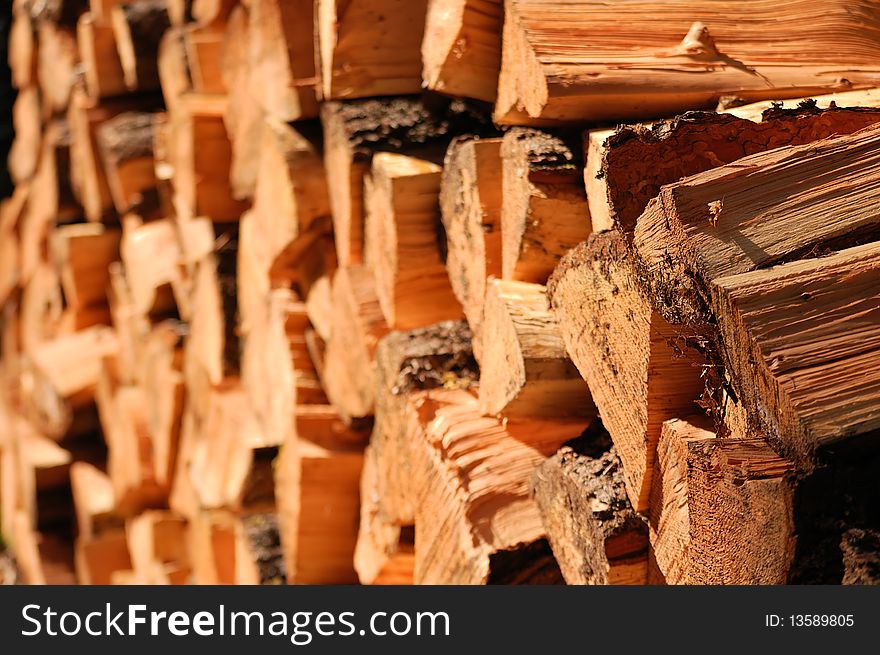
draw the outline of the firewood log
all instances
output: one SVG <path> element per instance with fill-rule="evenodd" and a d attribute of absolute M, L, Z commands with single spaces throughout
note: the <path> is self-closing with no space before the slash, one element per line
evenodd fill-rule
<path fill-rule="evenodd" d="M 761 0 L 707 5 L 696 2 L 632 2 L 623 7 L 584 0 L 561 5 L 550 0 L 507 0 L 496 120 L 503 123 L 540 125 L 559 122 L 633 120 L 674 114 L 684 110 L 713 108 L 722 95 L 753 100 L 788 98 L 875 85 L 877 73 L 871 65 L 879 45 L 869 37 L 852 44 L 843 44 L 837 35 L 849 32 L 868 34 L 873 20 L 853 16 L 851 4 L 837 0 L 822 1 L 823 21 L 798 20 L 815 9 L 815 4 L 793 2 L 781 14 L 777 4 Z M 859 6 L 870 16 L 877 6 L 869 0 Z M 778 43 L 786 43 L 785 53 L 778 52 Z"/>
<path fill-rule="evenodd" d="M 35 85 L 37 81 L 37 40 L 34 26 L 29 9 L 25 7 L 13 7 L 12 22 L 10 26 L 8 46 L 8 62 L 12 76 L 12 83 L 15 88 L 22 90 Z"/>
<path fill-rule="evenodd" d="M 104 98 L 124 94 L 129 91 L 116 44 L 112 25 L 108 22 L 95 21 L 91 14 L 87 13 L 81 16 L 77 25 L 77 41 L 79 49 L 79 56 L 83 69 L 86 88 L 91 98 Z"/>
<path fill-rule="evenodd" d="M 328 397 L 347 423 L 372 416 L 375 396 L 375 366 L 374 359 L 377 342 L 390 330 L 382 314 L 371 276 L 362 267 L 338 268 L 334 276 L 332 294 L 335 312 L 330 339 L 327 343 L 321 379 Z"/>
<path fill-rule="evenodd" d="M 82 585 L 108 585 L 113 583 L 114 576 L 121 572 L 131 571 L 132 564 L 125 532 L 121 530 L 108 532 L 89 540 L 78 537 L 75 546 L 75 562 L 77 582 Z"/>
<path fill-rule="evenodd" d="M 599 424 L 594 424 L 580 437 L 566 444 L 534 471 L 531 484 L 532 495 L 539 508 L 549 541 L 567 584 L 591 584 L 614 585 L 648 584 L 648 531 L 644 520 L 634 512 L 626 494 L 622 466 L 609 436 Z"/>
<path fill-rule="evenodd" d="M 142 214 L 148 215 L 151 198 L 155 197 L 157 182 L 155 172 L 155 162 L 153 154 L 154 138 L 154 114 L 145 112 L 125 112 L 101 123 L 96 130 L 96 136 L 105 171 L 108 186 L 117 212 L 122 215 L 137 207 Z"/>
<path fill-rule="evenodd" d="M 17 229 L 24 212 L 29 192 L 28 185 L 18 184 L 15 189 L 12 196 L 0 202 L 0 303 L 6 304 L 18 286 L 20 273 L 19 264 L 19 248 L 17 236 Z"/>
<path fill-rule="evenodd" d="M 447 152 L 443 167 L 440 198 L 441 212 L 446 239 L 446 265 L 453 292 L 461 304 L 466 318 L 474 333 L 473 346 L 475 354 L 479 356 L 481 349 L 481 327 L 487 277 L 492 276 L 500 277 L 502 272 L 501 214 L 502 200 L 502 167 L 500 153 L 501 139 L 462 139 L 452 141 Z"/>
<path fill-rule="evenodd" d="M 85 462 L 74 462 L 70 469 L 70 482 L 77 519 L 78 534 L 81 540 L 88 541 L 106 532 L 112 532 L 124 526 L 122 518 L 115 514 L 115 502 L 112 483 L 109 477 L 98 468 Z"/>
<path fill-rule="evenodd" d="M 501 152 L 503 171 L 503 195 L 501 219 L 502 233 L 502 270 L 504 278 L 544 284 L 560 257 L 567 251 L 585 239 L 591 233 L 591 224 L 580 172 L 580 155 L 560 138 L 534 130 L 513 129 L 502 140 Z"/>
<path fill-rule="evenodd" d="M 369 446 L 364 453 L 363 472 L 361 478 L 361 491 L 360 518 L 357 544 L 354 554 L 354 566 L 361 584 L 380 585 L 413 585 L 414 563 L 414 525 L 402 526 L 391 521 L 382 513 L 382 500 L 376 490 L 380 488 L 377 479 L 380 467 L 375 450 Z"/>
<path fill-rule="evenodd" d="M 55 265 L 59 271 L 59 277 L 67 306 L 64 313 L 78 315 L 67 319 L 71 325 L 79 328 L 99 323 L 110 324 L 110 314 L 105 295 L 110 283 L 108 267 L 119 258 L 120 231 L 97 224 L 74 224 L 60 227 L 53 232 L 50 238 L 50 250 Z"/>
<path fill-rule="evenodd" d="M 663 423 L 657 449 L 648 514 L 648 522 L 650 529 L 650 540 L 654 557 L 668 584 L 687 584 L 691 579 L 689 567 L 690 519 L 688 493 L 689 467 L 689 448 L 712 441 L 716 436 L 714 427 L 707 416 L 695 414 L 681 419 L 672 419 Z"/>
<path fill-rule="evenodd" d="M 591 217 L 596 228 L 608 229 L 613 223 L 629 234 L 650 200 L 659 194 L 662 186 L 756 153 L 783 146 L 811 143 L 832 136 L 852 133 L 880 121 L 880 111 L 873 109 L 819 108 L 816 102 L 808 100 L 791 108 L 769 107 L 762 111 L 743 109 L 752 115 L 743 118 L 734 112 L 724 114 L 689 112 L 677 118 L 656 123 L 650 129 L 639 126 L 622 128 L 616 131 L 598 131 L 591 133 L 587 145 L 587 167 L 585 174 Z"/>
<path fill-rule="evenodd" d="M 230 174 L 232 162 L 232 148 L 223 121 L 226 102 L 225 97 L 213 95 L 186 94 L 179 99 L 179 109 L 171 118 L 174 124 L 172 128 L 174 143 L 174 187 L 181 206 L 190 216 L 206 216 L 217 222 L 237 221 L 248 205 L 234 198 L 230 182 Z"/>
<path fill-rule="evenodd" d="M 717 318 L 726 361 L 734 388 L 748 409 L 750 418 L 782 452 L 804 467 L 811 468 L 811 460 L 829 450 L 836 455 L 847 441 L 869 438 L 880 426 L 880 405 L 877 401 L 876 361 L 878 354 L 876 288 L 880 267 L 880 247 L 875 243 L 844 250 L 832 255 L 717 279 L 711 286 L 713 312 Z M 834 222 L 842 227 L 846 224 L 843 215 Z M 840 205 L 849 212 L 853 205 Z"/>
<path fill-rule="evenodd" d="M 429 104 L 419 98 L 403 97 L 394 99 L 368 100 L 347 103 L 329 102 L 322 105 L 321 116 L 324 133 L 324 155 L 327 180 L 339 261 L 342 266 L 361 263 L 363 246 L 363 183 L 374 152 L 392 152 L 446 145 L 456 134 L 490 132 L 486 118 L 480 111 L 459 102 L 442 102 Z"/>
<path fill-rule="evenodd" d="M 79 55 L 74 30 L 49 21 L 38 21 L 37 32 L 39 41 L 37 74 L 45 116 L 60 112 L 66 108 L 75 78 Z"/>
<path fill-rule="evenodd" d="M 831 247 L 838 248 L 865 240 L 878 232 L 878 216 L 871 210 L 875 152 L 880 142 L 880 131 L 875 126 L 852 135 L 760 153 L 665 187 L 639 219 L 634 238 L 637 263 L 644 274 L 648 288 L 667 318 L 675 322 L 700 323 L 709 315 L 704 292 L 718 278 L 750 271 Z M 824 184 L 841 183 L 845 177 L 848 182 L 835 193 L 833 204 L 822 204 Z M 779 188 L 780 174 L 805 191 L 792 197 L 789 184 Z M 822 174 L 822 185 L 810 183 Z M 826 220 L 830 211 L 835 220 Z"/>
<path fill-rule="evenodd" d="M 24 366 L 22 381 L 27 416 L 48 435 L 58 438 L 85 433 L 94 427 L 94 400 L 103 358 L 113 354 L 118 346 L 112 329 L 102 326 L 97 326 L 56 338 L 30 351 Z"/>
<path fill-rule="evenodd" d="M 32 178 L 36 172 L 40 157 L 42 138 L 42 126 L 40 106 L 40 93 L 36 86 L 27 86 L 19 89 L 13 107 L 13 123 L 15 135 L 9 154 L 7 167 L 12 180 L 17 184 L 21 184 Z"/>
<path fill-rule="evenodd" d="M 137 2 L 115 4 L 110 11 L 110 20 L 114 33 L 117 49 L 124 74 L 125 85 L 131 90 L 139 89 L 143 90 L 160 88 L 156 56 L 162 36 L 169 27 L 170 23 L 166 7 L 166 0 L 142 0 Z"/>
<path fill-rule="evenodd" d="M 186 45 L 183 28 L 171 28 L 166 31 L 161 40 L 158 48 L 157 65 L 157 74 L 159 78 L 162 93 L 166 106 L 170 112 L 174 112 L 182 95 L 193 90 L 193 81 L 186 53 Z"/>
<path fill-rule="evenodd" d="M 363 460 L 364 433 L 347 429 L 331 407 L 297 408 L 296 426 L 285 442 L 275 473 L 282 541 L 288 582 L 300 584 L 349 584 L 358 581 L 353 566 L 359 509 L 359 484 Z"/>
<path fill-rule="evenodd" d="M 496 98 L 501 61 L 501 35 L 503 19 L 503 2 L 499 0 L 429 0 L 422 49 L 423 70 L 422 75 L 425 86 L 429 89 L 450 95 L 471 98 L 493 103 Z"/>
<path fill-rule="evenodd" d="M 579 432 L 578 422 L 529 420 L 503 423 L 493 418 L 481 417 L 474 394 L 461 390 L 434 390 L 410 399 L 415 402 L 421 428 L 414 446 L 414 484 L 418 494 L 415 515 L 415 584 L 555 583 L 562 579 L 558 566 L 548 546 L 537 506 L 529 496 L 529 481 L 536 467 L 562 444 Z"/>
<path fill-rule="evenodd" d="M 628 494 L 635 510 L 647 511 L 656 447 L 663 421 L 695 412 L 695 401 L 701 397 L 704 388 L 702 358 L 697 351 L 687 348 L 688 338 L 696 336 L 666 323 L 641 289 L 623 237 L 615 232 L 597 233 L 562 259 L 548 286 L 548 292 L 569 354 L 586 381 L 623 464 Z"/>
<path fill-rule="evenodd" d="M 215 93 L 221 94 L 227 92 L 222 69 L 225 29 L 223 24 L 202 27 L 188 26 L 181 31 L 182 36 L 193 86 L 194 92 L 210 94 Z"/>
<path fill-rule="evenodd" d="M 126 534 L 133 572 L 142 584 L 185 584 L 189 577 L 191 569 L 187 544 L 187 522 L 167 511 L 152 510 L 144 512 L 128 521 L 126 527 Z"/>
<path fill-rule="evenodd" d="M 338 0 L 318 0 L 315 6 L 315 53 L 320 64 L 319 71 L 323 99 L 328 100 L 411 94 L 420 92 L 422 83 L 421 47 L 428 0 L 357 0 L 351 3 Z"/>
<path fill-rule="evenodd" d="M 461 307 L 454 296 L 440 250 L 440 219 L 439 196 L 441 167 L 430 160 L 393 153 L 378 153 L 373 158 L 370 173 L 365 180 L 364 202 L 365 208 L 365 260 L 375 279 L 376 292 L 387 324 L 393 329 L 410 329 L 461 317 Z"/>
<path fill-rule="evenodd" d="M 250 6 L 250 38 L 252 55 L 255 62 L 252 72 L 251 84 L 258 94 L 258 99 L 269 118 L 287 122 L 317 117 L 318 111 L 314 44 L 313 37 L 315 3 L 311 0 L 297 0 L 293 2 L 285 2 L 278 0 L 253 0 Z"/>
<path fill-rule="evenodd" d="M 481 412 L 487 415 L 501 415 L 507 417 L 584 417 L 584 428 L 597 413 L 586 384 L 565 350 L 562 333 L 555 316 L 550 309 L 545 287 L 535 284 L 499 280 L 490 278 L 486 295 L 484 319 L 481 328 L 483 332 L 483 350 L 479 359 L 481 371 L 479 397 Z"/>

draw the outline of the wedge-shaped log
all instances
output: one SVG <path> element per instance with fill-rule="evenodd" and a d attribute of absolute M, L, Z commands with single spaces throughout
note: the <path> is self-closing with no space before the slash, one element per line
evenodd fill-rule
<path fill-rule="evenodd" d="M 529 495 L 529 482 L 536 467 L 562 444 L 582 429 L 581 422 L 530 420 L 504 423 L 494 418 L 481 417 L 475 395 L 465 390 L 434 390 L 410 396 L 419 417 L 420 430 L 413 448 L 415 462 L 413 483 L 419 495 L 415 515 L 415 584 L 553 583 L 561 581 L 561 574 L 549 548 L 537 506 Z"/>
<path fill-rule="evenodd" d="M 126 84 L 125 75 L 116 45 L 114 30 L 109 22 L 96 21 L 89 12 L 81 16 L 77 25 L 77 39 L 80 60 L 82 65 L 86 88 L 91 98 L 105 98 L 124 94 L 130 90 Z"/>
<path fill-rule="evenodd" d="M 875 442 L 880 431 L 880 332 L 876 292 L 880 281 L 880 245 L 872 243 L 824 257 L 785 264 L 773 268 L 719 279 L 712 284 L 713 307 L 718 320 L 725 353 L 735 388 L 749 411 L 750 417 L 785 454 L 805 466 L 825 449 L 839 450 L 847 440 Z"/>
<path fill-rule="evenodd" d="M 691 444 L 701 444 L 716 438 L 714 427 L 705 415 L 694 415 L 681 419 L 671 419 L 663 424 L 660 437 L 651 492 L 648 519 L 650 530 L 650 539 L 653 555 L 668 584 L 687 584 L 690 580 L 689 559 L 690 534 L 691 526 L 688 500 L 689 450 Z M 753 513 L 744 519 L 749 522 L 759 520 Z"/>
<path fill-rule="evenodd" d="M 421 46 L 428 0 L 318 0 L 315 4 L 315 25 L 316 55 L 320 64 L 321 91 L 325 100 L 420 93 L 422 82 Z"/>
<path fill-rule="evenodd" d="M 694 402 L 701 397 L 704 387 L 701 377 L 703 360 L 695 351 L 686 348 L 692 335 L 667 323 L 653 307 L 651 300 L 642 291 L 623 236 L 614 231 L 594 235 L 563 258 L 548 286 L 548 292 L 569 354 L 586 381 L 623 464 L 630 499 L 636 511 L 647 511 L 656 449 L 663 421 L 694 412 Z"/>
<path fill-rule="evenodd" d="M 880 127 L 871 127 L 855 134 L 757 154 L 667 186 L 639 218 L 633 242 L 637 252 L 637 261 L 652 295 L 667 318 L 675 322 L 698 323 L 709 318 L 706 293 L 713 280 L 821 252 L 824 247 L 838 248 L 862 242 L 880 233 L 880 218 L 874 181 L 880 173 Z"/>
<path fill-rule="evenodd" d="M 395 153 L 378 153 L 373 159 L 370 173 L 365 182 L 365 259 L 375 278 L 377 295 L 387 323 L 393 329 L 410 329 L 461 317 L 461 307 L 454 296 L 440 250 L 440 210 L 438 198 L 440 189 L 441 166 L 429 160 Z"/>
<path fill-rule="evenodd" d="M 365 434 L 347 430 L 331 407 L 314 406 L 297 415 L 295 432 L 286 441 L 275 470 L 282 540 L 288 582 L 302 584 L 350 584 L 358 580 L 353 566 L 359 508 L 359 484 L 363 460 L 363 442 Z"/>
<path fill-rule="evenodd" d="M 564 445 L 535 471 L 531 483 L 532 495 L 539 509 L 552 549 L 567 584 L 612 585 L 648 584 L 648 530 L 644 520 L 634 512 L 626 494 L 622 466 L 608 433 L 597 422 L 580 437 Z"/>
<path fill-rule="evenodd" d="M 466 318 L 475 334 L 480 334 L 487 277 L 493 275 L 500 278 L 502 271 L 502 233 L 501 229 L 502 181 L 501 138 L 478 139 L 463 138 L 450 144 L 444 163 L 441 184 L 440 202 L 443 225 L 446 235 L 446 265 L 453 292 L 461 304 Z M 477 335 L 473 344 L 474 352 L 479 356 L 481 344 Z"/>
<path fill-rule="evenodd" d="M 290 2 L 279 0 L 258 0 L 251 3 L 249 16 L 251 25 L 250 34 L 251 48 L 256 65 L 253 70 L 252 82 L 260 92 L 259 101 L 268 116 L 284 122 L 316 117 L 318 113 L 314 43 L 313 38 L 315 2 L 311 0 L 297 0 Z"/>
<path fill-rule="evenodd" d="M 322 106 L 321 117 L 324 133 L 324 159 L 339 261 L 342 266 L 362 262 L 363 242 L 363 195 L 364 177 L 368 172 L 373 153 L 420 150 L 431 146 L 443 147 L 458 133 L 482 134 L 493 131 L 484 112 L 459 102 L 428 103 L 417 97 L 401 97 L 390 99 L 365 100 L 346 103 L 328 102 Z"/>
<path fill-rule="evenodd" d="M 481 369 L 479 397 L 481 411 L 485 414 L 513 417 L 584 417 L 584 427 L 597 413 L 586 384 L 566 351 L 561 330 L 550 308 L 545 287 L 537 284 L 490 279 L 486 296 L 484 318 L 481 328 L 483 335 L 483 349 L 479 360 Z"/>
<path fill-rule="evenodd" d="M 863 0 L 855 6 L 845 0 L 825 0 L 818 5 L 823 20 L 810 20 L 818 6 L 809 0 L 796 0 L 782 7 L 768 0 L 706 4 L 695 1 L 634 2 L 608 4 L 600 1 L 506 0 L 504 36 L 496 119 L 503 123 L 539 125 L 554 122 L 634 120 L 678 113 L 687 109 L 713 108 L 721 96 L 734 96 L 751 101 L 794 97 L 875 85 L 879 70 L 874 66 L 880 44 L 872 35 L 877 25 L 876 1 Z M 855 41 L 843 40 L 840 35 L 851 32 L 863 36 Z"/>
<path fill-rule="evenodd" d="M 503 165 L 502 238 L 503 243 L 502 266 L 503 278 L 544 284 L 563 254 L 585 239 L 591 233 L 591 223 L 581 176 L 580 155 L 563 140 L 550 134 L 534 130 L 514 129 L 506 134 L 502 142 L 501 153 Z"/>
<path fill-rule="evenodd" d="M 492 103 L 496 97 L 501 61 L 501 35 L 503 19 L 503 0 L 429 0 L 422 50 L 423 69 L 422 74 L 424 85 L 429 89 L 450 95 L 471 98 Z"/>
<path fill-rule="evenodd" d="M 649 201 L 659 194 L 662 186 L 757 153 L 784 146 L 810 143 L 836 135 L 850 134 L 880 121 L 880 112 L 876 95 L 873 100 L 860 91 L 828 96 L 820 102 L 805 99 L 791 107 L 771 106 L 746 107 L 721 114 L 706 112 L 689 112 L 673 119 L 658 122 L 649 128 L 644 126 L 629 126 L 614 130 L 591 131 L 584 142 L 587 160 L 585 175 L 591 218 L 595 229 L 608 229 L 614 224 L 627 233 L 631 233 Z"/>
<path fill-rule="evenodd" d="M 117 212 L 121 215 L 135 208 L 142 207 L 141 212 L 148 211 L 150 202 L 155 203 L 157 181 L 155 173 L 154 144 L 154 130 L 155 114 L 146 112 L 125 112 L 101 123 L 95 132 L 110 192 Z"/>

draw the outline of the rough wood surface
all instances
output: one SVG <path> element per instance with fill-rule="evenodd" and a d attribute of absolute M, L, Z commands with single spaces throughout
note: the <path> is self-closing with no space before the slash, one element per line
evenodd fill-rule
<path fill-rule="evenodd" d="M 531 481 L 532 495 L 539 508 L 556 558 L 567 584 L 614 585 L 648 584 L 648 530 L 644 520 L 633 511 L 626 494 L 622 466 L 608 434 L 597 423 L 580 437 L 567 443 L 536 470 Z"/>
<path fill-rule="evenodd" d="M 790 457 L 804 464 L 825 449 L 843 445 L 844 440 L 873 441 L 880 429 L 880 380 L 875 362 L 880 348 L 877 291 L 880 280 L 880 245 L 873 243 L 824 257 L 789 263 L 766 270 L 721 278 L 712 284 L 713 305 L 718 321 L 726 357 L 737 393 L 744 399 L 753 421 Z"/>
<path fill-rule="evenodd" d="M 413 94 L 421 91 L 421 46 L 428 0 L 317 0 L 315 7 L 315 36 L 322 95 L 325 100 Z"/>
<path fill-rule="evenodd" d="M 874 186 L 880 147 L 880 129 L 870 127 L 856 134 L 760 153 L 666 186 L 638 220 L 634 240 L 638 265 L 643 272 L 650 292 L 666 317 L 675 322 L 696 323 L 707 319 L 706 294 L 712 280 L 761 268 L 867 240 L 879 233 Z"/>
<path fill-rule="evenodd" d="M 448 148 L 443 167 L 440 197 L 441 216 L 446 237 L 446 266 L 451 286 L 475 335 L 473 347 L 476 354 L 480 354 L 481 346 L 479 338 L 487 278 L 493 275 L 500 278 L 502 271 L 502 236 L 501 225 L 502 189 L 501 140 L 496 138 L 482 139 L 461 138 L 452 142 Z"/>
<path fill-rule="evenodd" d="M 668 324 L 652 307 L 651 300 L 642 292 L 623 237 L 614 231 L 594 235 L 563 258 L 548 285 L 548 293 L 569 354 L 589 386 L 594 401 L 623 462 L 630 500 L 638 511 L 647 511 L 657 444 L 663 421 L 694 412 L 694 404 L 701 396 L 704 387 L 700 356 L 686 348 L 689 334 Z"/>
<path fill-rule="evenodd" d="M 586 238 L 591 233 L 591 223 L 579 166 L 580 154 L 562 139 L 550 134 L 534 130 L 515 129 L 508 132 L 502 140 L 501 153 L 503 170 L 502 231 L 502 272 L 504 278 L 544 284 L 561 256 Z"/>
<path fill-rule="evenodd" d="M 734 96 L 748 100 L 788 98 L 875 85 L 879 71 L 874 64 L 880 44 L 875 38 L 877 4 L 872 0 L 862 0 L 854 5 L 846 0 L 793 0 L 783 3 L 760 0 L 706 3 L 683 1 L 609 3 L 584 0 L 506 0 L 504 39 L 496 119 L 505 123 L 538 125 L 552 122 L 633 120 L 673 114 L 688 109 L 713 108 L 721 96 Z M 853 40 L 840 37 L 847 32 L 862 36 Z"/>
<path fill-rule="evenodd" d="M 512 417 L 583 417 L 585 426 L 597 414 L 589 390 L 566 351 L 560 326 L 550 308 L 545 286 L 490 278 L 485 300 L 484 318 L 481 325 L 483 347 L 479 359 L 481 369 L 479 398 L 481 411 L 485 414 Z"/>
<path fill-rule="evenodd" d="M 365 212 L 365 263 L 374 276 L 378 298 L 387 323 L 393 329 L 407 330 L 461 317 L 462 308 L 454 296 L 442 255 L 440 243 L 442 238 L 439 201 L 441 166 L 428 159 L 392 153 L 377 153 L 373 158 L 369 176 L 365 180 L 364 198 Z M 423 302 L 427 296 L 432 299 L 430 303 Z"/>
<path fill-rule="evenodd" d="M 495 101 L 501 62 L 501 30 L 503 22 L 503 0 L 429 0 L 421 52 L 423 64 L 422 77 L 427 88 L 441 93 L 491 102 Z"/>

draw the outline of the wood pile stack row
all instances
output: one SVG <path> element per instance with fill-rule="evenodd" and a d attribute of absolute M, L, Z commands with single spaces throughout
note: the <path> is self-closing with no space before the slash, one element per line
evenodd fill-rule
<path fill-rule="evenodd" d="M 16 0 L 8 55 L 16 89 L 15 141 L 8 165 L 17 187 L 0 209 L 0 283 L 3 402 L 0 406 L 0 524 L 26 583 L 711 584 L 877 581 L 880 536 L 880 90 L 880 0 L 626 0 Z"/>

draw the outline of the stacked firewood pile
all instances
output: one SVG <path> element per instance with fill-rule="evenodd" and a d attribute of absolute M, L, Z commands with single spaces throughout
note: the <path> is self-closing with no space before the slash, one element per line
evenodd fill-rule
<path fill-rule="evenodd" d="M 0 407 L 0 524 L 26 583 L 400 583 L 739 584 L 871 582 L 880 576 L 880 90 L 880 0 L 582 1 L 516 0 L 15 0 L 9 59 L 17 94 L 10 170 L 17 187 L 0 211 L 0 301 L 2 305 L 2 403 Z"/>

